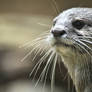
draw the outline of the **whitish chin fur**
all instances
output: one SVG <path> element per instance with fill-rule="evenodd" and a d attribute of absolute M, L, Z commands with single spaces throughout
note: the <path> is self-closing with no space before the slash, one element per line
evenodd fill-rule
<path fill-rule="evenodd" d="M 47 41 L 52 47 L 56 46 L 54 47 L 58 46 L 62 46 L 61 47 L 65 45 L 68 46 L 69 45 L 73 45 L 74 44 L 73 40 L 68 39 L 63 37 L 59 38 L 52 37 L 54 36 L 52 34 L 47 37 Z"/>

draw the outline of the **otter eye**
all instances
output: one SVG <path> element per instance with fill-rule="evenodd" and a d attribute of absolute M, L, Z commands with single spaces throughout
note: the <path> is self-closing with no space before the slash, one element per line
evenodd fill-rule
<path fill-rule="evenodd" d="M 83 28 L 85 25 L 84 21 L 80 20 L 75 20 L 77 21 L 73 21 L 72 24 L 75 28 L 79 30 Z"/>

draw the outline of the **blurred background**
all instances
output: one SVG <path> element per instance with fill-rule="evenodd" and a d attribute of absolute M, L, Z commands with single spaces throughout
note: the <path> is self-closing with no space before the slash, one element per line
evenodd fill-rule
<path fill-rule="evenodd" d="M 27 42 L 31 41 L 39 36 L 40 34 L 45 32 L 46 31 L 50 30 L 52 23 L 53 18 L 58 15 L 59 12 L 61 12 L 66 9 L 74 7 L 92 7 L 92 1 L 90 0 L 0 0 L 0 92 L 43 92 L 41 89 L 41 84 L 40 84 L 35 88 L 34 89 L 34 84 L 29 76 L 30 72 L 32 71 L 33 65 L 30 59 L 26 60 L 23 62 L 21 62 L 22 57 L 24 56 L 26 52 L 24 49 L 20 48 L 19 47 Z M 67 83 L 62 85 L 63 88 L 61 88 L 61 85 L 62 83 L 58 84 L 60 86 L 56 86 L 55 91 L 56 92 L 61 92 L 62 89 L 62 91 L 62 92 L 66 92 L 66 90 L 63 86 L 68 84 Z M 45 92 L 50 92 L 50 89 L 49 84 L 44 88 L 45 90 Z M 62 78 L 62 76 L 59 76 L 60 78 L 57 77 L 57 81 L 60 81 Z M 63 67 L 63 72 L 65 72 L 64 68 Z M 58 13 L 57 11 L 58 9 Z"/>

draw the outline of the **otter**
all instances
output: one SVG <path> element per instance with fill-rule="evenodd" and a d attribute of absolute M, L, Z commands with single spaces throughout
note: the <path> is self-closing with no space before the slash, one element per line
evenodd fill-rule
<path fill-rule="evenodd" d="M 71 77 L 75 86 L 76 91 L 79 92 L 92 92 L 92 8 L 81 8 L 77 7 L 79 8 L 72 8 L 64 11 L 56 17 L 53 21 L 53 25 L 51 29 L 50 33 L 47 38 L 47 42 L 50 44 L 54 51 L 60 55 L 62 59 L 62 61 L 67 69 L 69 74 Z"/>
<path fill-rule="evenodd" d="M 53 25 L 49 33 L 48 32 L 42 35 L 34 41 L 30 43 L 32 44 L 27 47 L 32 46 L 33 46 L 33 50 L 26 55 L 23 60 L 29 56 L 34 51 L 33 60 L 37 57 L 35 56 L 39 56 L 39 58 L 37 58 L 38 63 L 34 66 L 33 70 L 30 75 L 32 75 L 32 73 L 36 71 L 35 76 L 40 66 L 41 68 L 43 64 L 43 69 L 41 74 L 40 75 L 38 80 L 37 83 L 38 85 L 38 82 L 44 80 L 45 84 L 47 78 L 49 69 L 51 69 L 51 75 L 52 75 L 50 79 L 52 80 L 50 85 L 54 84 L 54 78 L 57 61 L 63 62 L 63 63 L 67 70 L 72 80 L 76 90 L 76 92 L 92 92 L 92 8 L 82 8 L 78 7 L 76 8 L 72 8 L 64 11 L 57 16 L 53 21 Z M 51 86 L 52 92 L 53 92 L 53 86 Z M 52 66 L 52 70 L 51 68 L 50 66 Z"/>

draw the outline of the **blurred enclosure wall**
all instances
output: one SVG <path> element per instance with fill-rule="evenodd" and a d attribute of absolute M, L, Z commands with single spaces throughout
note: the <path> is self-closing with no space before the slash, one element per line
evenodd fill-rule
<path fill-rule="evenodd" d="M 38 37 L 40 34 L 46 32 L 44 31 L 49 31 L 52 24 L 52 21 L 53 19 L 57 14 L 55 6 L 56 4 L 59 11 L 60 12 L 66 9 L 74 7 L 92 7 L 92 0 L 55 0 L 56 2 L 57 3 L 53 3 L 53 0 L 0 0 L 0 92 L 39 92 L 37 91 L 41 92 L 41 91 L 38 86 L 38 89 L 32 90 L 33 86 L 32 83 L 30 83 L 29 75 L 31 70 L 32 70 L 32 64 L 30 61 L 30 60 L 26 62 L 20 62 L 21 57 L 25 54 L 25 50 L 23 49 L 19 49 L 19 46 Z M 48 90 L 46 88 L 46 92 L 50 92 L 49 87 Z M 57 91 L 55 92 L 61 92 L 57 87 Z"/>

